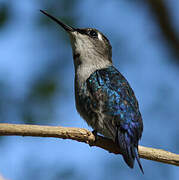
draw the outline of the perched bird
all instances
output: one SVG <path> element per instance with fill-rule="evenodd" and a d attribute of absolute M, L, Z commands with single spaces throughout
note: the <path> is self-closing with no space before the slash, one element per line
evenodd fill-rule
<path fill-rule="evenodd" d="M 124 160 L 130 168 L 133 168 L 135 159 L 136 159 L 143 174 L 144 172 L 138 154 L 138 142 L 142 135 L 143 127 L 142 119 L 137 100 L 133 91 L 125 77 L 112 65 L 112 48 L 109 41 L 102 33 L 95 29 L 91 28 L 83 28 L 85 29 L 74 28 L 63 23 L 59 20 L 50 15 L 44 11 L 40 11 L 56 22 L 69 34 L 72 47 L 75 71 L 75 97 L 77 110 L 83 119 L 97 132 L 113 140 L 119 147 Z"/>

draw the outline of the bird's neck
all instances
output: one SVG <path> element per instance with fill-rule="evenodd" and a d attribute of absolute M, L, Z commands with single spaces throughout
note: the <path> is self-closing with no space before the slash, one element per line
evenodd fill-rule
<path fill-rule="evenodd" d="M 101 69 L 106 68 L 112 65 L 112 62 L 105 60 L 99 60 L 98 63 L 93 63 L 83 60 L 81 60 L 81 63 L 77 65 L 75 65 L 75 78 L 78 79 L 79 84 L 83 83 L 89 78 L 91 74 L 95 72 L 97 70 Z M 75 62 L 75 59 L 74 60 Z"/>

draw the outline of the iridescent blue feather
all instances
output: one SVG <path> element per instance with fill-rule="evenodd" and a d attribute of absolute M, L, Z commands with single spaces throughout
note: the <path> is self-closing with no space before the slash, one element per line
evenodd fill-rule
<path fill-rule="evenodd" d="M 143 129 L 142 117 L 139 111 L 138 103 L 135 96 L 133 91 L 125 78 L 121 74 L 120 72 L 116 70 L 113 66 L 104 69 L 96 70 L 87 80 L 84 85 L 84 87 L 80 88 L 82 91 L 76 93 L 76 98 L 77 108 L 81 115 L 93 129 L 107 137 L 111 138 L 118 144 L 123 156 L 125 161 L 129 167 L 133 168 L 135 158 L 136 158 L 140 168 L 143 173 L 143 170 L 139 159 L 138 152 L 138 142 L 141 137 Z"/>

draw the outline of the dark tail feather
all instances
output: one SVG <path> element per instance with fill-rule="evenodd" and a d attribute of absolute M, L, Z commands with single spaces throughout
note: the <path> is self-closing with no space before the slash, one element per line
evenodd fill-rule
<path fill-rule="evenodd" d="M 140 159 L 138 153 L 138 148 L 135 148 L 134 151 L 136 159 L 138 163 L 140 169 L 143 174 L 144 174 L 143 168 L 141 164 Z"/>
<path fill-rule="evenodd" d="M 128 136 L 127 132 L 122 132 L 118 131 L 117 141 L 122 154 L 124 160 L 129 167 L 132 168 L 134 167 L 134 163 L 135 159 L 135 157 L 137 161 L 139 166 L 142 173 L 144 174 L 144 172 L 142 166 L 140 162 L 140 159 L 138 155 L 138 150 L 136 146 L 135 148 L 134 141 L 133 143 L 130 137 L 131 136 Z"/>

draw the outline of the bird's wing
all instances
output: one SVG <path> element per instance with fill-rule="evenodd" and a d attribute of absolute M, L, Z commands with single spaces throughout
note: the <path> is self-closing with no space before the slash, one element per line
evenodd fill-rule
<path fill-rule="evenodd" d="M 107 68 L 95 71 L 87 80 L 87 87 L 93 98 L 94 99 L 99 103 L 97 104 L 103 104 L 103 106 L 100 106 L 100 111 L 107 115 L 112 116 L 118 117 L 117 119 L 115 118 L 116 122 L 116 126 L 118 125 L 123 126 L 124 130 L 126 124 L 130 124 L 132 122 L 136 123 L 140 123 L 141 115 L 139 111 L 138 103 L 133 91 L 130 86 L 126 79 L 122 76 L 123 75 L 112 66 L 108 67 L 110 68 Z M 140 132 L 139 134 L 139 139 L 140 137 Z"/>
<path fill-rule="evenodd" d="M 127 81 L 119 71 L 112 66 L 104 69 L 95 71 L 87 80 L 87 87 L 93 99 L 98 105 L 98 111 L 107 116 L 108 120 L 105 119 L 106 127 L 109 127 L 109 131 L 115 128 L 115 133 L 116 139 L 119 145 L 123 152 L 124 150 L 123 155 L 124 159 L 130 167 L 133 167 L 134 160 L 137 154 L 133 151 L 138 147 L 138 141 L 141 137 L 143 127 L 141 115 L 139 111 L 138 103 L 135 96 L 133 91 Z"/>

